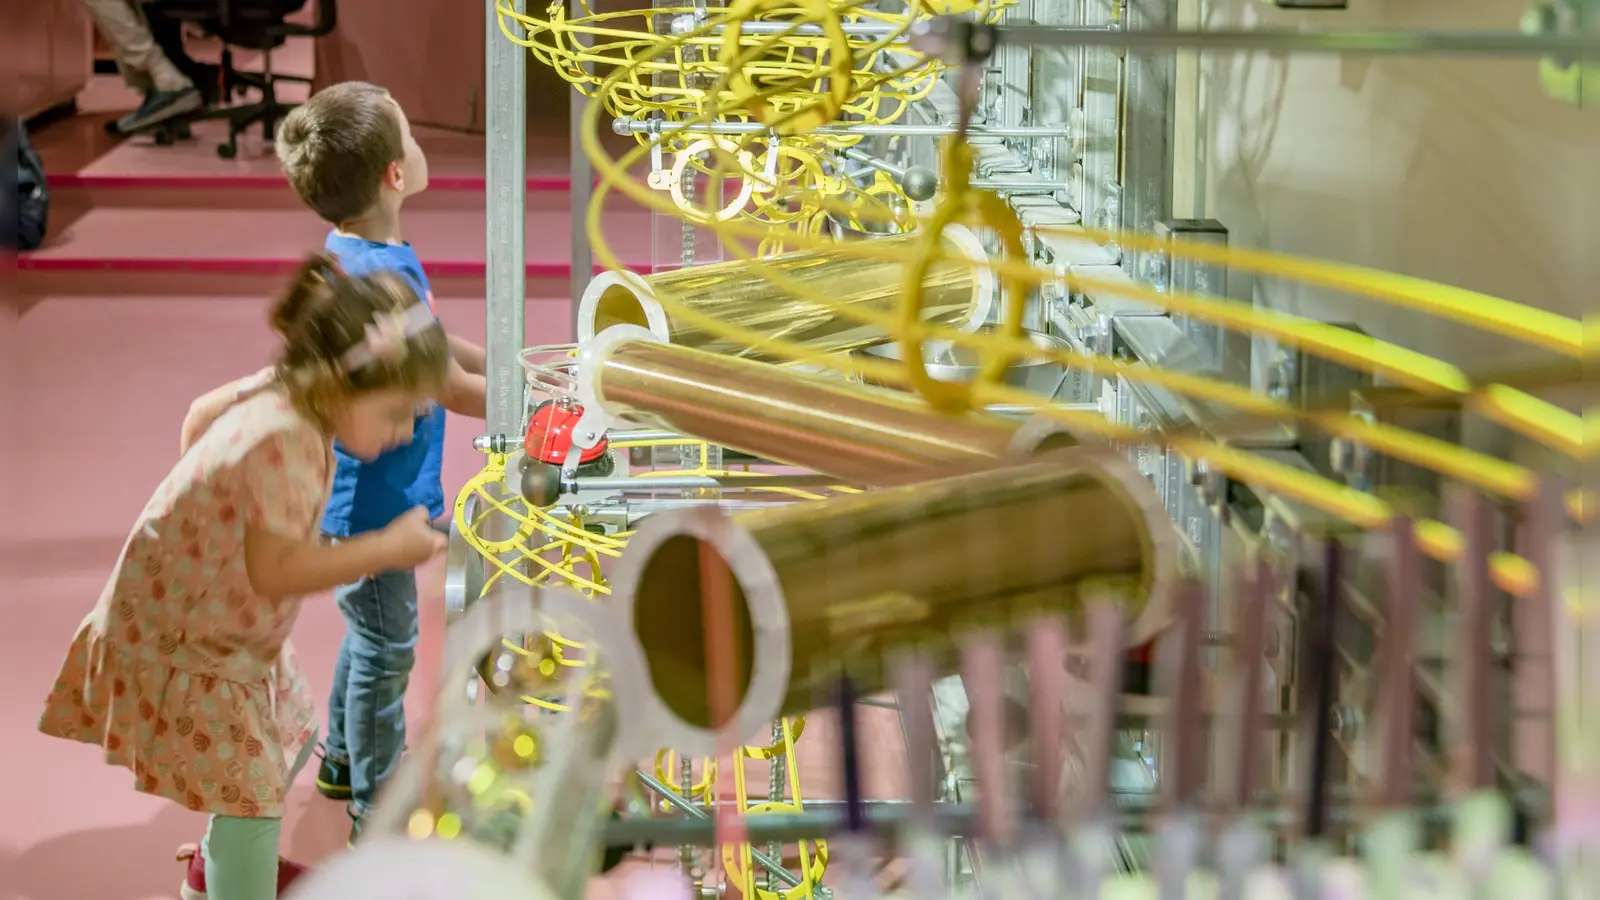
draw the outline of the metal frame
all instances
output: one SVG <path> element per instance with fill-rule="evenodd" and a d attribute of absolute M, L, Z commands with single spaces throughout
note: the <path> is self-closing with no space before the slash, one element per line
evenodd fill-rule
<path fill-rule="evenodd" d="M 488 434 L 520 434 L 524 396 L 519 358 L 525 344 L 526 264 L 525 254 L 526 126 L 525 84 L 528 52 L 503 38 L 494 0 L 487 0 L 486 33 L 486 204 L 487 228 L 485 301 L 487 306 L 485 343 L 487 396 L 486 423 Z M 523 0 L 512 0 L 520 12 Z"/>
<path fill-rule="evenodd" d="M 954 17 L 943 17 L 916 24 L 911 40 L 927 52 L 958 62 L 965 60 L 967 45 L 991 47 L 1014 43 L 1035 46 L 1116 48 L 1136 53 L 1157 53 L 1176 50 L 1212 52 L 1277 52 L 1314 54 L 1476 56 L 1549 56 L 1585 60 L 1600 58 L 1600 36 L 1581 34 L 1527 34 L 1511 31 L 1399 31 L 1343 30 L 1300 31 L 1283 29 L 1197 30 L 1163 28 L 1144 30 L 1046 25 L 976 25 Z M 979 33 L 988 33 L 986 38 L 974 40 Z"/>
<path fill-rule="evenodd" d="M 1051 70 L 1030 53 L 1012 54 L 1002 64 L 1002 77 L 1038 92 L 1042 73 L 1051 71 L 1082 89 L 1090 78 L 1118 85 L 1118 92 L 1089 91 L 1077 128 L 1025 121 L 1003 104 L 972 132 L 986 141 L 980 167 L 985 186 L 1021 194 L 1039 191 L 1069 202 L 1029 205 L 1013 200 L 1026 225 L 1073 212 L 1098 225 L 1148 230 L 1171 217 L 1173 66 L 1144 58 L 1163 51 L 1552 56 L 1590 60 L 1600 58 L 1600 36 L 1479 32 L 1257 31 L 1191 31 L 1174 28 L 1164 0 L 1124 0 L 1117 19 L 1132 27 L 1114 27 L 1107 14 L 1119 0 L 1069 0 L 1080 10 L 1075 24 L 1006 23 L 983 27 L 944 18 L 919 25 L 912 38 L 960 63 L 974 33 L 985 30 L 999 47 L 1066 48 L 1066 64 Z M 525 269 L 525 50 L 502 38 L 491 1 L 487 34 L 487 334 L 490 435 L 520 436 L 525 398 L 519 355 L 524 341 Z M 1228 592 L 1221 582 L 1227 561 L 1251 553 L 1274 559 L 1292 576 L 1307 566 L 1298 535 L 1317 528 L 1310 513 L 1276 497 L 1241 497 L 1183 460 L 1148 448 L 1129 448 L 1153 476 L 1168 482 L 1172 513 L 1193 542 L 1214 597 Z M 1041 319 L 1081 349 L 1149 361 L 1184 354 L 1190 335 L 1155 311 L 1109 297 L 1073 297 L 1045 292 Z M 579 136 L 586 97 L 575 91 L 571 115 L 572 309 L 593 271 L 586 223 L 593 173 Z M 1083 385 L 1076 397 L 1129 424 L 1148 414 L 1203 427 L 1205 414 L 1147 389 L 1101 381 Z M 1132 280 L 1167 278 L 1159 253 L 1124 260 L 1115 248 L 1040 239 L 1034 245 L 1035 260 L 1066 271 L 1093 267 L 1097 276 L 1118 266 Z M 838 131 L 913 139 L 895 151 L 903 164 L 924 163 L 931 139 L 951 132 L 949 98 L 937 95 L 902 126 L 841 126 Z M 606 826 L 609 843 L 624 845 L 650 840 L 689 844 L 710 840 L 711 827 L 698 807 L 680 822 L 626 821 Z M 1296 598 L 1292 591 L 1274 598 L 1280 649 L 1267 663 L 1285 694 L 1297 693 Z M 810 813 L 750 823 L 751 838 L 757 842 L 823 834 L 839 824 L 832 814 Z M 1304 378 L 1344 381 L 1349 373 L 1314 370 L 1291 359 L 1288 370 L 1302 390 L 1315 391 Z M 1233 624 L 1232 611 L 1213 609 L 1205 630 L 1219 640 Z M 617 120 L 617 133 L 660 133 L 657 122 Z M 474 592 L 469 582 L 454 578 L 446 594 L 463 608 Z M 960 832 L 971 811 L 952 805 L 947 825 Z M 1297 766 L 1285 751 L 1274 762 L 1280 781 Z M 704 127 L 714 133 L 761 129 L 757 126 L 721 123 Z M 877 158 L 868 163 L 896 175 L 906 166 Z M 646 778 L 643 784 L 674 803 L 672 792 Z M 1283 456 L 1311 468 L 1323 468 L 1285 448 Z M 641 510 L 622 504 L 619 515 L 624 525 Z M 1115 141 L 1129 144 L 1119 171 Z M 899 809 L 885 808 L 882 819 L 897 820 Z M 1276 714 L 1293 716 L 1293 704 Z"/>

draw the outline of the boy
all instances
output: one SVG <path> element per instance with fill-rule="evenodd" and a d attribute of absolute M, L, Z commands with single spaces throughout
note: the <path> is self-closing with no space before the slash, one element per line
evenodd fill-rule
<path fill-rule="evenodd" d="M 366 83 L 350 82 L 324 88 L 287 116 L 278 133 L 275 150 L 290 183 L 304 203 L 333 227 L 324 244 L 350 275 L 388 269 L 404 275 L 432 307 L 433 299 L 417 253 L 402 238 L 400 215 L 404 200 L 428 187 L 427 162 L 398 103 L 383 89 Z M 339 588 L 335 595 L 347 629 L 339 654 L 328 708 L 329 722 L 317 784 L 324 796 L 348 800 L 354 841 L 381 785 L 395 772 L 405 741 L 404 699 L 418 635 L 417 591 L 414 571 L 392 571 Z M 445 512 L 440 474 L 445 412 L 437 408 L 417 411 L 412 442 L 365 463 L 336 448 L 337 468 L 322 528 L 328 539 L 339 540 L 382 528 L 414 506 L 425 506 L 434 519 Z M 484 350 L 450 334 L 452 357 L 442 406 L 455 413 L 481 419 L 485 413 Z"/>

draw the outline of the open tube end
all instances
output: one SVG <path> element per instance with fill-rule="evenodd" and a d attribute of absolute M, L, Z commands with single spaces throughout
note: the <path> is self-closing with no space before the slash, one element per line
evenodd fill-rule
<path fill-rule="evenodd" d="M 669 340 L 670 333 L 666 315 L 645 278 L 631 271 L 607 271 L 595 276 L 589 283 L 579 301 L 577 320 L 578 341 L 585 342 L 616 325 L 632 325 L 648 329 L 662 341 Z"/>
<path fill-rule="evenodd" d="M 1128 646 L 1137 647 L 1151 640 L 1172 621 L 1174 601 L 1173 597 L 1180 571 L 1180 545 L 1176 530 L 1152 484 L 1132 463 L 1115 450 L 1101 447 L 1081 447 L 1063 452 L 1086 455 L 1092 462 L 1084 468 L 1121 497 L 1143 524 L 1143 577 L 1132 596 L 1143 601 L 1131 618 L 1126 633 Z"/>
<path fill-rule="evenodd" d="M 981 241 L 973 231 L 959 224 L 949 224 L 942 233 L 942 237 L 956 247 L 962 254 L 976 264 L 974 268 L 974 291 L 972 315 L 961 327 L 962 331 L 972 332 L 988 323 L 993 312 L 999 290 L 999 283 L 995 272 L 988 264 L 989 256 L 984 249 Z"/>
<path fill-rule="evenodd" d="M 1043 416 L 1034 415 L 1026 419 L 1014 434 L 1008 446 L 1008 456 L 1024 457 L 1078 447 L 1085 443 L 1079 433 L 1057 421 Z"/>
<path fill-rule="evenodd" d="M 612 583 L 619 613 L 641 650 L 660 744 L 693 755 L 714 756 L 722 739 L 751 740 L 781 714 L 791 669 L 788 615 L 777 579 L 763 552 L 750 535 L 716 509 L 703 507 L 658 513 L 645 520 L 630 541 L 628 553 Z M 707 627 L 713 620 L 706 606 L 701 574 L 705 548 L 728 569 L 733 587 L 731 618 L 735 653 L 736 706 L 732 716 L 714 722 L 709 694 L 712 686 L 708 671 Z"/>
<path fill-rule="evenodd" d="M 625 415 L 628 410 L 605 404 L 600 386 L 605 360 L 617 345 L 631 341 L 662 343 L 666 341 L 648 329 L 633 325 L 614 325 L 581 343 L 578 353 L 574 391 L 584 413 L 577 426 L 580 431 L 603 433 L 610 430 L 615 420 Z"/>

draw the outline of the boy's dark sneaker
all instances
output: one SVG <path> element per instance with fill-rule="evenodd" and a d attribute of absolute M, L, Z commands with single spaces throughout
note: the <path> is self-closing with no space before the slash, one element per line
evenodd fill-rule
<path fill-rule="evenodd" d="M 204 101 L 199 90 L 192 86 L 178 91 L 149 91 L 138 109 L 116 120 L 113 127 L 115 132 L 124 135 L 133 133 L 163 121 L 200 109 Z"/>
<path fill-rule="evenodd" d="M 316 779 L 316 787 L 321 794 L 329 799 L 348 800 L 352 795 L 350 776 L 350 769 L 348 761 L 334 760 L 327 756 L 325 748 L 319 748 L 318 753 L 321 759 Z"/>
<path fill-rule="evenodd" d="M 347 811 L 352 823 L 350 833 L 347 842 L 347 848 L 353 847 L 360 837 L 364 817 L 357 812 L 353 804 L 347 806 Z"/>

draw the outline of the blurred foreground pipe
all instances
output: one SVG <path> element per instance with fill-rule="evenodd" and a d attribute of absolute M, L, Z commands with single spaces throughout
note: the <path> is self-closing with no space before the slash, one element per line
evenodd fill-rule
<path fill-rule="evenodd" d="M 1014 450 L 1050 449 L 1075 442 L 1040 419 L 1025 423 L 983 414 L 954 417 L 937 414 L 911 394 L 866 387 L 834 378 L 662 343 L 637 328 L 617 327 L 584 344 L 578 368 L 580 402 L 610 418 L 686 435 L 769 460 L 801 467 L 861 486 L 911 484 L 948 465 L 999 458 Z"/>
<path fill-rule="evenodd" d="M 1105 584 L 1128 602 L 1130 645 L 1145 641 L 1159 628 L 1176 560 L 1176 537 L 1150 484 L 1130 464 L 1106 451 L 1079 449 L 1053 452 L 1026 462 L 817 502 L 727 516 L 712 508 L 664 512 L 646 519 L 633 537 L 612 584 L 623 615 L 640 644 L 667 728 L 662 744 L 699 753 L 727 723 L 709 720 L 700 552 L 705 544 L 732 573 L 739 706 L 730 723 L 741 739 L 777 717 L 816 707 L 830 678 L 846 665 L 864 694 L 885 688 L 881 659 L 890 649 L 913 647 L 947 671 L 954 665 L 956 639 L 968 629 L 1017 626 L 1039 611 L 1073 612 L 1088 584 Z"/>
<path fill-rule="evenodd" d="M 742 259 L 642 276 L 628 272 L 607 272 L 594 277 L 578 303 L 578 340 L 586 341 L 613 325 L 628 324 L 647 328 L 663 341 L 714 353 L 764 359 L 762 353 L 712 335 L 668 311 L 656 295 L 755 332 L 831 352 L 851 350 L 884 341 L 882 329 L 839 316 L 834 309 L 792 296 L 766 274 L 770 272 L 828 297 L 838 304 L 884 313 L 894 312 L 903 292 L 904 262 L 846 256 L 824 250 L 793 252 L 758 261 Z M 979 239 L 965 227 L 949 226 L 944 233 L 950 260 L 933 263 L 924 279 L 926 319 L 942 325 L 976 328 L 987 320 L 996 293 L 993 271 L 978 264 L 988 260 Z M 910 253 L 920 236 L 911 234 L 874 238 L 874 246 Z"/>

